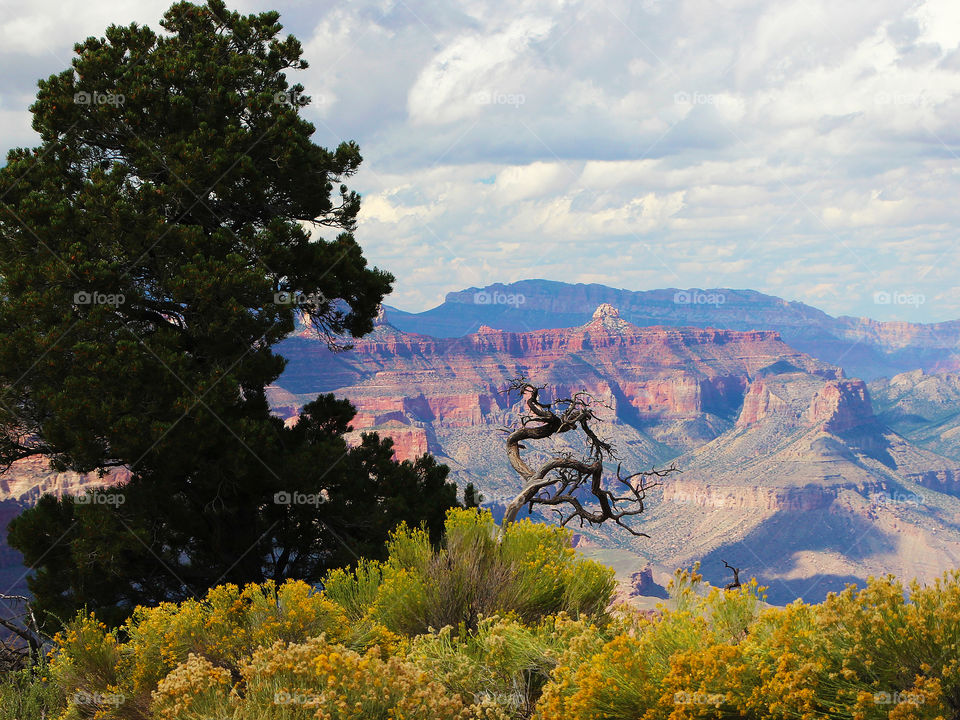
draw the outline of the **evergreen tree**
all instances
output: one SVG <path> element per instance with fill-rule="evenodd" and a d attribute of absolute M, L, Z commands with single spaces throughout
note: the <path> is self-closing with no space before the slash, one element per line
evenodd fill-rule
<path fill-rule="evenodd" d="M 455 488 L 432 458 L 401 464 L 391 461 L 391 442 L 369 435 L 353 450 L 343 441 L 354 409 L 327 395 L 307 406 L 291 428 L 270 415 L 265 389 L 285 367 L 271 347 L 293 331 L 298 316 L 337 350 L 367 331 L 394 278 L 369 266 L 353 236 L 361 198 L 344 184 L 362 162 L 358 146 L 348 141 L 331 151 L 310 141 L 315 128 L 299 115 L 309 101 L 302 86 L 288 84 L 285 72 L 305 68 L 299 41 L 283 36 L 275 11 L 242 17 L 217 0 L 205 4 L 177 3 L 164 15 L 162 35 L 137 25 L 114 27 L 77 45 L 73 67 L 42 82 L 32 111 L 41 146 L 10 151 L 0 182 L 0 467 L 29 456 L 47 456 L 55 468 L 89 472 L 124 466 L 133 472 L 128 484 L 94 496 L 59 500 L 47 496 L 11 524 L 9 539 L 36 572 L 29 582 L 39 607 L 61 616 L 85 605 L 119 619 L 135 604 L 187 597 L 215 583 L 298 577 L 311 579 L 362 554 L 378 554 L 389 528 L 401 520 L 439 532 L 445 509 L 455 503 Z M 332 229 L 334 239 L 319 237 L 323 227 Z"/>

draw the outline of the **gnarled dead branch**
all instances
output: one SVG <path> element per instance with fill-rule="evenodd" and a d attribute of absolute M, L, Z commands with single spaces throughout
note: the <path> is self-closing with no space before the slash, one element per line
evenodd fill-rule
<path fill-rule="evenodd" d="M 2 610 L 0 617 L 0 671 L 13 671 L 41 661 L 44 640 L 30 605 L 30 599 L 19 595 L 0 594 L 0 603 Z"/>
<path fill-rule="evenodd" d="M 727 568 L 732 571 L 733 575 L 733 582 L 727 584 L 724 589 L 728 590 L 733 589 L 741 587 L 741 583 L 739 577 L 740 568 L 736 568 L 729 564 L 725 560 L 722 561 Z"/>
<path fill-rule="evenodd" d="M 501 526 L 501 532 L 516 519 L 518 512 L 526 505 L 531 512 L 534 505 L 553 507 L 564 526 L 576 517 L 582 527 L 585 522 L 595 526 L 611 520 L 636 536 L 649 537 L 624 521 L 643 512 L 646 491 L 658 485 L 656 480 L 679 470 L 674 467 L 661 470 L 652 469 L 624 475 L 621 464 L 617 464 L 615 489 L 609 489 L 603 482 L 605 460 L 617 460 L 613 446 L 596 434 L 590 422 L 598 420 L 593 408 L 598 406 L 609 407 L 586 392 L 575 393 L 572 397 L 556 399 L 550 403 L 541 402 L 540 393 L 545 387 L 535 385 L 521 377 L 512 381 L 507 392 L 517 392 L 524 400 L 529 413 L 521 415 L 519 428 L 509 432 L 506 444 L 509 462 L 522 479 L 523 489 L 507 507 Z M 541 440 L 572 431 L 581 431 L 587 442 L 586 458 L 570 452 L 555 453 L 549 460 L 537 467 L 531 467 L 520 454 L 527 449 L 524 442 Z"/>

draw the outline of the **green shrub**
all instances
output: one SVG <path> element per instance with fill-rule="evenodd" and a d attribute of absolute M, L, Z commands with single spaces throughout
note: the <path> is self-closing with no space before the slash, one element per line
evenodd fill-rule
<path fill-rule="evenodd" d="M 548 618 L 531 628 L 515 620 L 503 618 L 481 618 L 476 630 L 469 633 L 464 627 L 455 635 L 449 625 L 436 633 L 417 636 L 412 642 L 408 656 L 410 660 L 450 690 L 466 698 L 491 701 L 512 717 L 529 717 L 545 683 L 549 680 L 561 654 L 584 637 L 596 637 L 599 632 L 597 627 L 584 620 L 572 620 L 563 614 L 555 618 Z"/>
<path fill-rule="evenodd" d="M 524 521 L 511 524 L 498 542 L 497 528 L 489 511 L 455 509 L 448 511 L 442 548 L 433 549 L 425 532 L 401 526 L 388 542 L 389 557 L 383 562 L 361 562 L 354 571 L 335 570 L 324 579 L 325 595 L 340 604 L 355 622 L 367 617 L 395 632 L 411 636 L 447 626 L 475 631 L 481 616 L 511 615 L 528 624 L 563 611 L 575 616 L 602 617 L 614 590 L 614 571 L 599 564 L 579 557 L 571 547 L 571 533 L 563 528 Z"/>
<path fill-rule="evenodd" d="M 64 694 L 61 688 L 51 680 L 47 664 L 43 663 L 32 670 L 28 669 L 0 674 L 0 720 L 51 720 L 59 716 L 65 706 Z"/>

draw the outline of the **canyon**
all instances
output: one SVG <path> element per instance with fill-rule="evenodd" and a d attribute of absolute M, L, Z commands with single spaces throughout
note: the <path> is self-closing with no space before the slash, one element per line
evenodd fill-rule
<path fill-rule="evenodd" d="M 725 583 L 724 559 L 761 579 L 773 601 L 818 600 L 827 592 L 887 571 L 928 580 L 960 562 L 960 462 L 906 439 L 874 413 L 869 386 L 837 366 L 790 347 L 776 331 L 634 325 L 611 303 L 600 303 L 586 323 L 575 327 L 510 331 L 483 326 L 461 337 L 437 337 L 400 331 L 384 312 L 372 334 L 357 341 L 350 352 L 334 354 L 305 334 L 286 340 L 281 348 L 290 364 L 270 393 L 275 410 L 294 422 L 299 407 L 322 391 L 349 398 L 357 409 L 354 434 L 370 431 L 393 437 L 398 458 L 411 459 L 426 449 L 450 467 L 458 483 L 474 482 L 496 513 L 516 494 L 516 481 L 503 452 L 503 429 L 516 426 L 521 409 L 518 398 L 504 393 L 512 378 L 522 376 L 546 386 L 547 397 L 558 398 L 583 389 L 597 399 L 603 436 L 613 442 L 625 467 L 640 470 L 672 464 L 682 471 L 652 490 L 639 524 L 650 537 L 637 539 L 615 528 L 577 528 L 587 547 L 633 553 L 638 568 L 650 566 L 661 575 L 700 559 L 708 581 Z M 527 450 L 534 462 L 569 447 L 553 442 Z"/>
<path fill-rule="evenodd" d="M 960 384 L 948 346 L 952 323 L 918 327 L 831 317 L 815 309 L 748 291 L 712 291 L 715 303 L 676 302 L 677 289 L 636 293 L 609 288 L 528 281 L 451 293 L 441 307 L 415 315 L 384 307 L 371 334 L 354 340 L 350 351 L 334 352 L 303 327 L 276 347 L 287 360 L 286 370 L 266 392 L 274 413 L 294 424 L 302 407 L 322 392 L 348 398 L 357 410 L 348 439 L 356 443 L 365 431 L 391 437 L 397 459 L 410 460 L 429 452 L 448 467 L 460 486 L 473 481 L 496 516 L 516 494 L 518 482 L 504 454 L 504 431 L 517 425 L 523 406 L 507 386 L 519 376 L 543 386 L 546 400 L 588 392 L 596 402 L 597 431 L 615 447 L 619 461 L 630 471 L 674 466 L 679 470 L 648 492 L 645 511 L 634 524 L 651 537 L 637 538 L 616 527 L 573 527 L 580 549 L 616 564 L 635 594 L 670 576 L 674 568 L 700 561 L 706 579 L 717 585 L 729 581 L 725 560 L 766 584 L 771 602 L 815 601 L 851 582 L 890 572 L 927 581 L 960 564 Z M 49 471 L 40 459 L 20 462 L 0 480 L 0 526 L 43 493 L 75 494 L 95 485 L 123 481 L 122 473 L 100 479 Z M 529 462 L 545 461 L 554 452 L 584 450 L 564 437 L 526 448 Z M 17 555 L 0 546 L 0 573 L 23 579 Z M 556 522 L 553 516 L 534 513 L 534 520 Z"/>

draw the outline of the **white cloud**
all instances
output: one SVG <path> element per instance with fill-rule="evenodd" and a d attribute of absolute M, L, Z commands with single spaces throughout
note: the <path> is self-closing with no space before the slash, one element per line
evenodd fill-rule
<path fill-rule="evenodd" d="M 422 71 L 409 91 L 408 106 L 411 123 L 417 124 L 441 124 L 453 122 L 478 115 L 484 105 L 498 104 L 515 105 L 525 103 L 525 95 L 511 82 L 512 64 L 527 50 L 533 41 L 543 39 L 554 25 L 549 18 L 533 16 L 514 20 L 501 30 L 485 34 L 472 34 L 456 38 L 435 56 Z"/>
<path fill-rule="evenodd" d="M 279 8 L 287 30 L 303 40 L 310 69 L 296 77 L 318 101 L 306 111 L 324 145 L 355 138 L 367 158 L 354 184 L 365 196 L 358 236 L 370 259 L 399 278 L 391 304 L 422 310 L 462 286 L 534 277 L 607 283 L 621 287 L 749 287 L 818 305 L 831 313 L 936 320 L 960 317 L 960 262 L 954 249 L 960 232 L 960 8 L 954 0 L 880 0 L 868 4 L 802 0 L 661 1 L 475 0 L 465 4 L 360 0 L 346 4 L 310 7 L 288 0 L 243 0 L 243 11 Z M 8 146 L 32 142 L 25 109 L 36 79 L 66 66 L 73 41 L 101 32 L 108 22 L 156 22 L 167 3 L 93 0 L 77 7 L 40 0 L 24 7 L 0 0 L 0 128 Z M 876 291 L 922 292 L 928 301 L 920 307 L 877 306 L 871 300 Z"/>

